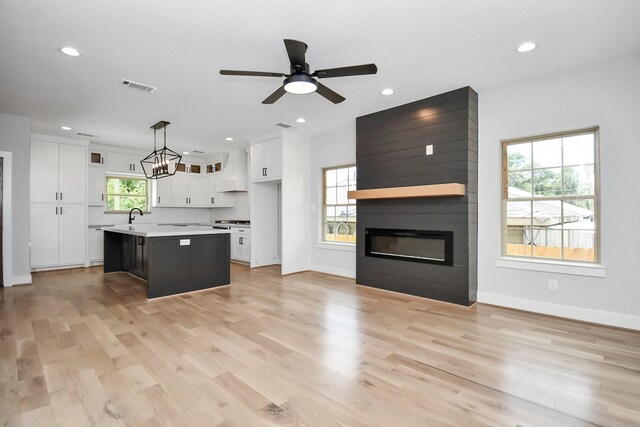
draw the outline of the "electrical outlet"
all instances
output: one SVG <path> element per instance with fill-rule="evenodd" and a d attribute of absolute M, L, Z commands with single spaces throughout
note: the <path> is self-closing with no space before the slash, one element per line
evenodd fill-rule
<path fill-rule="evenodd" d="M 548 289 L 551 291 L 557 291 L 558 289 L 558 280 L 554 279 L 549 279 L 548 282 Z"/>
<path fill-rule="evenodd" d="M 426 154 L 427 156 L 432 155 L 433 155 L 433 145 L 427 145 L 426 148 Z"/>

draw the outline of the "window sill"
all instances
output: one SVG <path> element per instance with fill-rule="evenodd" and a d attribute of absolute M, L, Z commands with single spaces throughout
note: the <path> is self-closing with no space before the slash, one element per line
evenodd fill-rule
<path fill-rule="evenodd" d="M 102 213 L 107 214 L 123 214 L 128 215 L 129 213 L 129 211 L 127 210 L 125 211 L 105 211 Z M 143 215 L 151 214 L 153 212 L 149 211 L 142 211 L 143 213 Z M 137 212 L 136 212 L 133 214 L 137 216 L 140 214 Z"/>
<path fill-rule="evenodd" d="M 323 242 L 318 242 L 316 245 L 317 248 L 322 249 L 339 250 L 344 251 L 355 252 L 356 248 L 356 245 L 352 243 L 345 243 Z"/>
<path fill-rule="evenodd" d="M 534 260 L 511 257 L 500 257 L 495 259 L 495 267 L 546 272 L 603 278 L 606 278 L 607 270 L 605 266 L 598 264 L 592 264 L 546 260 Z"/>

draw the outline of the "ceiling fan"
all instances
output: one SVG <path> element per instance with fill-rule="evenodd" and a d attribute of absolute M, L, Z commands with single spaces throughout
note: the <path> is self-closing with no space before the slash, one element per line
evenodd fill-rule
<path fill-rule="evenodd" d="M 290 39 L 283 39 L 290 62 L 290 74 L 271 72 L 224 70 L 220 70 L 220 74 L 225 75 L 269 77 L 285 77 L 284 84 L 264 100 L 262 104 L 272 104 L 279 99 L 287 92 L 297 94 L 306 94 L 314 91 L 335 104 L 342 102 L 346 99 L 316 80 L 317 79 L 363 75 L 377 73 L 377 67 L 374 63 L 361 65 L 320 70 L 310 73 L 309 66 L 305 59 L 305 54 L 308 47 L 306 43 Z"/>

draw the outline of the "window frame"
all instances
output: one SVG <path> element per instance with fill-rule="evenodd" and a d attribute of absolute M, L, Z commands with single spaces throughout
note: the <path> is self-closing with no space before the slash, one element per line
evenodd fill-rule
<path fill-rule="evenodd" d="M 326 182 L 326 171 L 342 169 L 355 168 L 357 174 L 357 165 L 354 163 L 325 167 L 321 168 L 322 180 L 322 186 L 321 188 L 322 196 L 321 210 L 322 208 L 321 216 L 320 239 L 319 244 L 336 245 L 344 245 L 355 248 L 356 242 L 347 242 L 325 240 L 325 234 L 324 232 L 326 224 L 326 210 L 327 206 L 326 195 L 326 191 L 327 187 Z M 357 206 L 356 204 L 348 204 L 348 197 L 346 206 Z M 344 204 L 336 204 L 328 206 L 345 206 Z M 356 220 L 356 228 L 357 226 L 357 219 Z M 356 235 L 356 240 L 357 242 L 357 233 Z M 357 212 L 355 217 L 357 218 Z"/>
<path fill-rule="evenodd" d="M 559 263 L 563 264 L 597 266 L 601 264 L 601 229 L 600 200 L 601 196 L 600 179 L 600 138 L 599 125 L 585 128 L 532 136 L 500 140 L 501 146 L 501 232 L 501 257 L 510 258 L 537 263 Z M 578 195 L 534 196 L 534 189 L 532 188 L 532 197 L 508 198 L 508 169 L 507 146 L 519 143 L 531 143 L 538 141 L 583 135 L 594 134 L 594 195 Z M 560 232 L 562 244 L 560 248 L 561 252 L 560 258 L 542 257 L 533 255 L 516 255 L 507 253 L 508 234 L 507 221 L 507 203 L 511 201 L 531 201 L 529 202 L 552 200 L 561 202 L 561 218 L 564 218 L 563 208 L 565 200 L 578 200 L 594 199 L 595 226 L 594 241 L 594 260 L 575 260 L 563 258 L 564 250 L 564 232 Z M 563 170 L 562 185 L 564 185 L 564 158 L 562 158 L 562 163 L 559 167 Z"/>
<path fill-rule="evenodd" d="M 150 213 L 150 183 L 149 179 L 138 176 L 114 175 L 106 175 L 105 180 L 105 214 L 118 214 L 129 213 L 129 210 L 109 210 L 108 206 L 108 202 L 109 196 L 131 196 L 131 194 L 122 194 L 108 193 L 108 179 L 127 179 L 132 180 L 145 181 L 145 208 L 141 211 L 146 214 Z M 142 197 L 140 196 L 134 195 L 134 197 Z"/>

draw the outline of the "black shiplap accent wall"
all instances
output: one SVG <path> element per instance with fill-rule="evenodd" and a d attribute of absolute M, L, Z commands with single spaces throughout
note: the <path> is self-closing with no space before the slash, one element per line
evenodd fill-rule
<path fill-rule="evenodd" d="M 430 198 L 372 200 L 358 201 L 356 282 L 360 284 L 469 306 L 477 300 L 477 176 L 478 94 L 467 86 L 457 90 L 357 118 L 357 140 L 356 153 L 358 173 L 358 189 L 368 189 L 446 183 L 463 183 L 466 188 L 466 196 Z M 454 232 L 454 266 L 448 266 L 366 257 L 364 244 L 365 228 L 378 228 L 428 230 L 448 230 Z M 425 145 L 433 144 L 434 155 L 425 156 Z"/>

